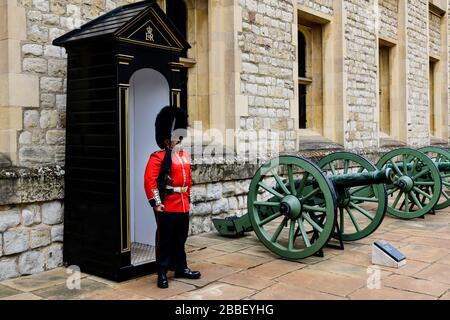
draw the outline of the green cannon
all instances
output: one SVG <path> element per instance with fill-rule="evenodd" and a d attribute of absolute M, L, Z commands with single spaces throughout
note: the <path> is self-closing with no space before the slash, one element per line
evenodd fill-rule
<path fill-rule="evenodd" d="M 270 250 L 283 258 L 297 260 L 319 253 L 332 237 L 341 241 L 353 241 L 366 237 L 376 230 L 382 221 L 388 204 L 385 184 L 395 184 L 395 172 L 393 168 L 379 169 L 364 157 L 346 152 L 338 152 L 325 157 L 317 164 L 303 158 L 292 156 L 281 156 L 266 163 L 257 170 L 250 184 L 247 200 L 248 213 L 241 217 L 234 217 L 223 219 L 213 219 L 213 223 L 220 234 L 224 236 L 237 236 L 247 232 L 254 231 L 261 242 Z"/>

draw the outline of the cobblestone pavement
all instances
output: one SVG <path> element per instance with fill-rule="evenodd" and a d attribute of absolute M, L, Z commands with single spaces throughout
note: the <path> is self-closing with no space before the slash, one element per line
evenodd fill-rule
<path fill-rule="evenodd" d="M 44 273 L 4 281 L 0 283 L 0 299 L 181 299 L 374 299 L 450 299 L 450 210 L 443 210 L 434 215 L 428 215 L 423 219 L 404 221 L 387 216 L 378 230 L 371 237 L 352 243 L 347 243 L 344 251 L 326 248 L 324 258 L 312 257 L 297 263 L 281 260 L 264 248 L 253 234 L 239 239 L 224 239 L 213 233 L 189 237 L 187 249 L 190 268 L 201 271 L 203 276 L 200 280 L 175 280 L 170 272 L 170 288 L 163 290 L 156 288 L 156 275 L 147 276 L 121 283 L 117 283 L 86 274 L 82 274 L 81 289 L 72 291 L 67 288 L 66 281 L 69 275 L 63 267 Z M 371 244 L 378 239 L 387 240 L 398 247 L 408 258 L 406 265 L 400 269 L 380 267 L 381 289 L 369 289 L 367 285 L 369 277 L 375 274 L 371 262 Z"/>

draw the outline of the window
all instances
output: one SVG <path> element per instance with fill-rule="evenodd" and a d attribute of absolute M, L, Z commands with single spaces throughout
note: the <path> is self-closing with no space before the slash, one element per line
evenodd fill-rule
<path fill-rule="evenodd" d="M 436 88 L 437 90 L 435 83 L 436 81 L 437 61 L 431 59 L 430 61 L 429 70 L 429 127 L 430 135 L 432 136 L 436 136 L 436 123 L 435 119 L 436 115 Z"/>
<path fill-rule="evenodd" d="M 299 129 L 306 129 L 319 134 L 323 134 L 323 120 L 322 116 L 323 98 L 322 51 L 322 25 L 314 23 L 307 23 L 299 25 L 298 32 L 298 91 L 299 100 L 298 111 Z"/>
<path fill-rule="evenodd" d="M 390 55 L 390 48 L 386 46 L 380 45 L 379 50 L 379 92 L 380 132 L 387 136 L 391 136 L 391 78 Z"/>

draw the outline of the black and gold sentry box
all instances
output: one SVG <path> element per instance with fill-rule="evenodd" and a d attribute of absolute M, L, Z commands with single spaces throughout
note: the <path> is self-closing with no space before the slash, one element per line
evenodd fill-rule
<path fill-rule="evenodd" d="M 180 60 L 190 46 L 161 8 L 153 1 L 144 1 L 120 7 L 54 40 L 53 44 L 64 47 L 68 53 L 65 180 L 64 262 L 69 265 L 78 265 L 82 271 L 118 281 L 153 272 L 155 268 L 154 264 L 155 224 L 153 212 L 145 196 L 143 178 L 145 167 L 150 154 L 158 149 L 154 137 L 154 120 L 160 109 L 168 104 L 180 106 L 181 84 L 180 76 L 183 66 Z"/>

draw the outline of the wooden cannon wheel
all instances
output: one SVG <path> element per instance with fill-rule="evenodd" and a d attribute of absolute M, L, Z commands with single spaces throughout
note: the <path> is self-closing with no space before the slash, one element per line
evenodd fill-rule
<path fill-rule="evenodd" d="M 387 198 L 385 184 L 368 184 L 370 185 L 345 188 L 337 188 L 336 192 L 338 201 L 338 222 L 342 240 L 347 241 L 353 241 L 361 239 L 370 235 L 377 229 L 383 220 L 387 206 Z M 347 152 L 338 152 L 329 155 L 321 159 L 318 164 L 328 175 L 335 176 L 345 174 L 357 174 L 366 172 L 377 171 L 377 167 L 365 158 L 359 155 Z"/>
<path fill-rule="evenodd" d="M 308 160 L 293 156 L 281 156 L 266 163 L 257 170 L 250 184 L 247 202 L 249 219 L 258 238 L 270 251 L 286 259 L 296 260 L 308 257 L 317 253 L 327 244 L 332 234 L 336 219 L 336 197 L 333 186 L 318 166 Z"/>
<path fill-rule="evenodd" d="M 387 185 L 387 194 L 389 198 L 387 211 L 397 217 L 404 219 L 411 219 L 421 217 L 433 210 L 440 197 L 442 188 L 441 181 L 441 177 L 437 168 L 432 160 L 422 152 L 407 148 L 401 148 L 387 153 L 378 161 L 377 166 L 380 169 L 389 167 L 394 169 L 396 176 L 394 184 Z"/>

